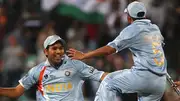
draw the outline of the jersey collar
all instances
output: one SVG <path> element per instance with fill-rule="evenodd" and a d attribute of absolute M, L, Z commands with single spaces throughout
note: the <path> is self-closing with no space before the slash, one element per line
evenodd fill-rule
<path fill-rule="evenodd" d="M 142 22 L 149 23 L 152 21 L 148 19 L 141 19 L 140 20 L 136 20 L 132 23 L 134 23 Z"/>

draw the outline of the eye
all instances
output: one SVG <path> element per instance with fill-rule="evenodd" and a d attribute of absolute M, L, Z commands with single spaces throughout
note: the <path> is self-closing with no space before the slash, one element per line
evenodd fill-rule
<path fill-rule="evenodd" d="M 62 50 L 65 48 L 63 47 L 58 48 L 61 50 Z"/>
<path fill-rule="evenodd" d="M 56 47 L 51 48 L 54 50 L 55 50 L 58 48 Z"/>

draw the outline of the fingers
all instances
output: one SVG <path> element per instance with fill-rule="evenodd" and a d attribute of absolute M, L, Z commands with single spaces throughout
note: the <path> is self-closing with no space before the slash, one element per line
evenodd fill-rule
<path fill-rule="evenodd" d="M 80 60 L 84 58 L 83 57 L 84 53 L 75 49 L 72 49 L 72 48 L 68 50 L 67 51 L 68 55 L 67 53 L 68 57 L 70 57 L 72 59 Z"/>
<path fill-rule="evenodd" d="M 74 55 L 75 54 L 67 54 L 69 55 L 67 56 L 72 58 Z"/>
<path fill-rule="evenodd" d="M 77 59 L 74 57 L 76 52 L 78 51 L 72 48 L 71 47 L 68 51 L 67 49 L 68 57 L 70 57 L 72 59 Z"/>
<path fill-rule="evenodd" d="M 71 48 L 70 47 L 69 51 L 74 52 L 76 52 L 78 50 Z"/>
<path fill-rule="evenodd" d="M 72 60 L 78 60 L 74 57 L 71 57 Z"/>
<path fill-rule="evenodd" d="M 74 54 L 76 52 L 68 50 L 67 53 L 70 54 Z"/>
<path fill-rule="evenodd" d="M 73 57 L 76 51 L 74 49 L 71 49 L 67 50 L 67 52 L 69 57 Z"/>
<path fill-rule="evenodd" d="M 72 49 L 67 50 L 67 53 L 70 54 L 74 54 L 77 50 L 70 48 Z"/>

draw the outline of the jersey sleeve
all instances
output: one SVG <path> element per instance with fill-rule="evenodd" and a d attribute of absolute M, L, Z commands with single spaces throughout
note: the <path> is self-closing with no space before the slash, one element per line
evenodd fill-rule
<path fill-rule="evenodd" d="M 41 73 L 37 71 L 37 67 L 35 67 L 33 68 L 24 76 L 19 80 L 19 82 L 21 85 L 22 86 L 26 89 L 28 89 L 38 82 L 39 73 Z"/>
<path fill-rule="evenodd" d="M 102 74 L 103 76 L 104 71 L 100 71 L 91 66 L 88 65 L 80 61 L 76 60 L 73 62 L 73 63 L 79 74 L 81 78 L 85 79 L 89 79 L 97 81 L 100 81 Z"/>
<path fill-rule="evenodd" d="M 107 46 L 109 46 L 116 49 L 116 52 L 120 51 L 126 48 L 131 46 L 133 44 L 133 40 L 135 40 L 134 37 L 138 32 L 138 29 L 136 29 L 131 26 L 128 27 L 121 31 L 119 35 L 112 41 L 107 44 Z"/>

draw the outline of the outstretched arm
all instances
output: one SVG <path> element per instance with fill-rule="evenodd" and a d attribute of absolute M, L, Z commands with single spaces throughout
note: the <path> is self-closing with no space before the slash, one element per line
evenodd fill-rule
<path fill-rule="evenodd" d="M 105 55 L 109 55 L 116 52 L 116 49 L 109 46 L 103 46 L 103 47 L 96 49 L 96 50 L 85 53 L 78 51 L 74 49 L 70 49 L 66 52 L 68 52 L 68 56 L 72 58 L 72 59 L 76 59 L 81 60 L 94 57 L 99 56 Z"/>
<path fill-rule="evenodd" d="M 12 98 L 16 98 L 20 96 L 24 93 L 24 87 L 22 87 L 19 83 L 19 85 L 13 88 L 0 88 L 0 96 L 4 96 Z"/>

